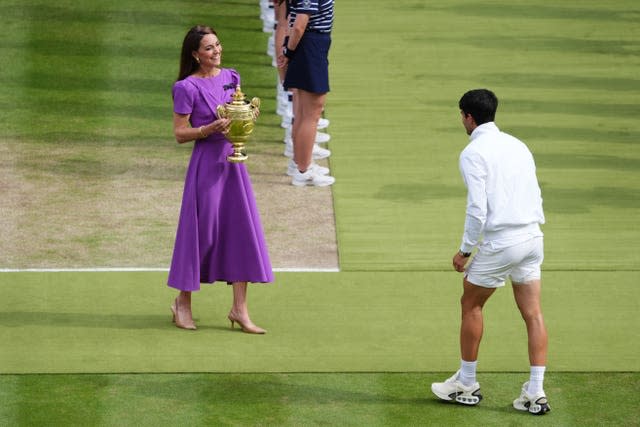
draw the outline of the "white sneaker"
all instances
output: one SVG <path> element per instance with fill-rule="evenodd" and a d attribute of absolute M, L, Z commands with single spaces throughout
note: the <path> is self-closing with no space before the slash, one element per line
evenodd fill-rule
<path fill-rule="evenodd" d="M 329 134 L 322 132 L 316 132 L 315 144 L 316 143 L 325 143 L 329 141 L 330 141 L 331 137 Z"/>
<path fill-rule="evenodd" d="M 292 144 L 292 129 L 290 128 L 285 128 L 285 131 L 283 141 L 286 144 Z"/>
<path fill-rule="evenodd" d="M 273 58 L 277 57 L 276 56 L 275 51 L 275 32 L 272 32 L 268 39 L 267 46 L 267 54 Z"/>
<path fill-rule="evenodd" d="M 527 411 L 534 415 L 543 415 L 551 410 L 546 396 L 543 391 L 542 391 L 531 396 L 528 392 L 528 388 L 529 382 L 525 382 L 522 387 L 521 393 L 520 397 L 513 401 L 513 406 L 514 408 L 521 411 Z"/>
<path fill-rule="evenodd" d="M 330 122 L 328 119 L 324 118 L 320 118 L 318 122 L 317 129 L 320 130 L 327 128 L 329 126 Z"/>
<path fill-rule="evenodd" d="M 316 134 L 315 143 L 318 144 L 329 142 L 331 138 L 330 135 L 322 132 L 317 132 Z M 283 139 L 284 142 L 287 143 L 291 140 L 291 136 L 292 128 L 290 127 L 286 127 L 285 130 L 285 135 Z"/>
<path fill-rule="evenodd" d="M 331 155 L 331 151 L 327 149 L 321 147 L 317 144 L 314 144 L 312 154 L 312 158 L 315 160 L 323 159 L 328 157 Z M 284 155 L 289 158 L 293 158 L 293 143 L 289 140 L 285 142 L 285 146 Z"/>
<path fill-rule="evenodd" d="M 462 382 L 458 380 L 459 371 L 444 382 L 440 383 L 432 383 L 431 389 L 434 394 L 441 399 L 447 401 L 453 401 L 462 404 L 472 406 L 477 405 L 482 399 L 479 383 L 477 382 L 470 386 L 465 386 Z"/>
<path fill-rule="evenodd" d="M 289 114 L 289 112 L 287 112 L 282 116 L 281 127 L 284 128 L 290 128 L 292 125 L 293 115 Z"/>
<path fill-rule="evenodd" d="M 263 22 L 263 32 L 268 33 L 273 32 L 275 23 L 275 10 L 273 5 L 269 4 L 266 8 L 261 7 L 261 12 L 260 16 Z"/>
<path fill-rule="evenodd" d="M 278 115 L 283 116 L 288 115 L 286 114 L 292 115 L 292 108 L 290 105 L 288 94 L 286 91 L 283 90 L 278 92 L 277 99 L 277 107 L 276 111 Z M 281 86 L 279 83 L 278 85 L 280 88 Z"/>
<path fill-rule="evenodd" d="M 297 186 L 317 186 L 322 187 L 331 185 L 335 182 L 335 178 L 331 176 L 323 175 L 317 173 L 313 168 L 309 168 L 303 173 L 297 170 L 292 177 L 292 185 Z"/>
<path fill-rule="evenodd" d="M 329 168 L 324 167 L 319 165 L 315 163 L 311 163 L 309 168 L 314 170 L 316 174 L 323 175 L 328 175 L 330 171 Z M 289 159 L 286 175 L 293 176 L 298 170 L 297 166 L 293 159 Z"/>

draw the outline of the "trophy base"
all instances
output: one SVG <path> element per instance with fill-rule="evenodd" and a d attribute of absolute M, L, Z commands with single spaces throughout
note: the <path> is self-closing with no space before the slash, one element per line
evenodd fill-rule
<path fill-rule="evenodd" d="M 227 161 L 231 162 L 232 163 L 241 163 L 245 162 L 248 158 L 248 156 L 244 154 L 240 153 L 234 153 L 234 154 L 227 157 Z"/>

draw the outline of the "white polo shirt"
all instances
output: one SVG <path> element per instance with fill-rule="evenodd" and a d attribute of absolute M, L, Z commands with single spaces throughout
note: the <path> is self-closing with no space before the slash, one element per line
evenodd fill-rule
<path fill-rule="evenodd" d="M 464 232 L 460 249 L 464 252 L 471 252 L 482 236 L 484 242 L 492 242 L 492 246 L 496 249 L 509 246 L 531 236 L 543 236 L 539 226 L 545 222 L 541 194 L 536 175 L 536 168 L 532 154 L 524 143 L 512 136 L 500 131 L 493 121 L 477 126 L 470 136 L 470 142 L 460 155 L 459 166 L 463 179 L 468 190 L 465 225 Z"/>

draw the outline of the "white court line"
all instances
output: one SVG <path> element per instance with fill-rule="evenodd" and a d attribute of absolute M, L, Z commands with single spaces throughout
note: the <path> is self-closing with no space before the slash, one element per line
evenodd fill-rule
<path fill-rule="evenodd" d="M 40 272 L 46 273 L 65 272 L 168 272 L 169 268 L 133 268 L 126 267 L 122 268 L 36 268 L 14 269 L 0 269 L 0 273 L 5 273 Z M 297 268 L 274 268 L 273 272 L 339 272 L 339 268 Z"/>

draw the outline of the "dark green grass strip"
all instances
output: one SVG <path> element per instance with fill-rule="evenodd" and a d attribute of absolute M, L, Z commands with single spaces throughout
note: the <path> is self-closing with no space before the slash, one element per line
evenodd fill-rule
<path fill-rule="evenodd" d="M 430 393 L 430 383 L 443 380 L 443 374 L 425 373 L 233 374 L 91 375 L 0 375 L 0 425 L 15 426 L 39 425 L 82 426 L 90 425 L 189 426 L 233 425 L 238 426 L 279 425 L 286 426 L 315 425 L 392 426 L 421 425 L 498 426 L 637 426 L 640 412 L 636 397 L 640 382 L 640 373 L 548 373 L 545 382 L 545 390 L 550 400 L 552 412 L 541 418 L 514 410 L 510 404 L 519 394 L 520 386 L 527 378 L 527 374 L 479 372 L 479 379 L 484 398 L 478 407 L 470 408 L 440 402 Z"/>

